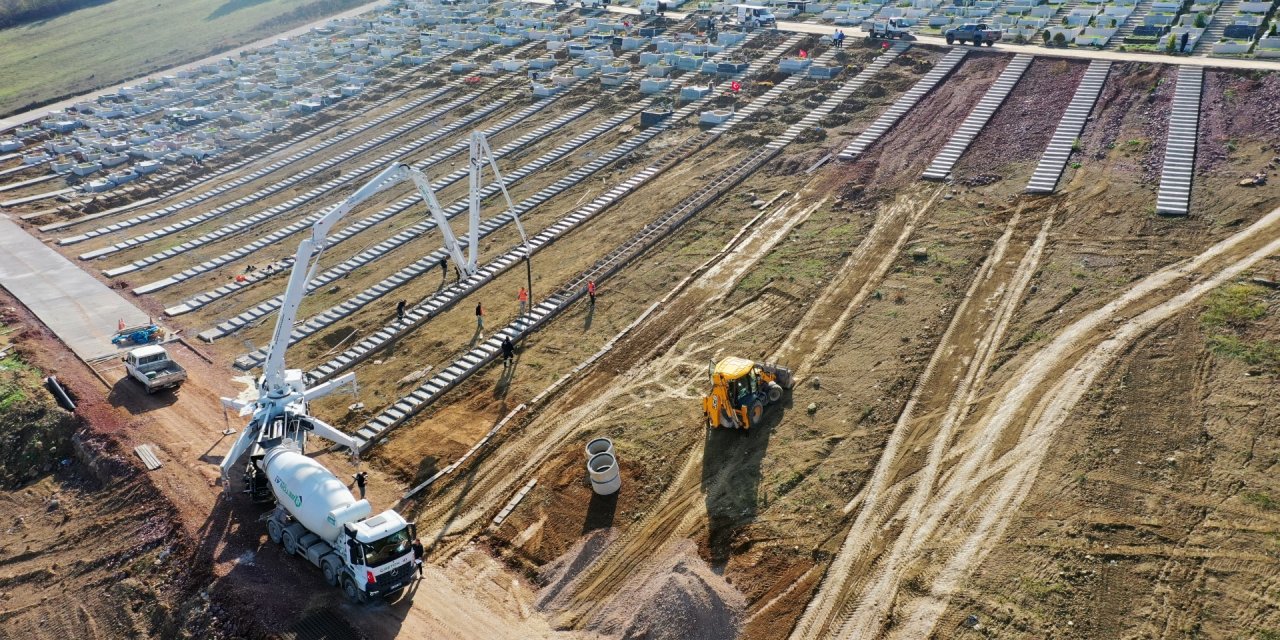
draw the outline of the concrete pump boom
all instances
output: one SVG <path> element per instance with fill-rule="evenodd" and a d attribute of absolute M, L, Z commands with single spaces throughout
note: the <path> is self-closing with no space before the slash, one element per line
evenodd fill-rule
<path fill-rule="evenodd" d="M 527 250 L 527 238 L 483 132 L 472 133 L 470 144 L 469 252 L 464 257 L 456 237 L 426 175 L 410 165 L 398 162 L 385 169 L 341 203 L 332 208 L 313 224 L 310 233 L 298 246 L 259 383 L 257 400 L 250 405 L 223 397 L 224 406 L 238 409 L 242 415 L 252 412 L 254 417 L 222 461 L 221 470 L 225 484 L 230 469 L 273 423 L 283 420 L 280 429 L 274 429 L 269 433 L 305 431 L 332 441 L 357 453 L 357 445 L 354 438 L 308 414 L 306 408 L 310 400 L 327 395 L 346 385 L 355 383 L 354 373 L 350 373 L 315 387 L 306 387 L 302 371 L 285 369 L 285 355 L 301 303 L 327 244 L 327 236 L 332 227 L 358 205 L 379 192 L 406 180 L 413 182 L 442 234 L 446 250 L 464 276 L 474 275 L 477 269 L 480 201 L 479 194 L 480 171 L 483 161 L 487 159 L 506 201 Z"/>

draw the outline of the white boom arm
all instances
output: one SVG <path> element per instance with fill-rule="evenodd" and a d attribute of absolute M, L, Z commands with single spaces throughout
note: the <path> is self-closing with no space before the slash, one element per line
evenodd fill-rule
<path fill-rule="evenodd" d="M 474 262 L 465 260 L 459 247 L 457 239 L 441 206 L 432 189 L 430 180 L 422 171 L 415 169 L 408 165 L 400 165 L 401 174 L 411 179 L 420 193 L 444 239 L 445 249 L 463 274 L 468 277 L 475 274 Z M 471 236 L 474 236 L 476 227 L 472 226 Z"/>
<path fill-rule="evenodd" d="M 304 429 L 356 452 L 356 441 L 341 431 L 298 410 L 305 411 L 306 402 L 328 394 L 347 384 L 354 385 L 354 374 L 348 374 L 313 388 L 306 388 L 298 371 L 292 381 L 285 367 L 285 355 L 300 306 L 327 242 L 327 236 L 332 227 L 356 206 L 382 190 L 409 179 L 416 186 L 442 234 L 446 249 L 464 276 L 476 273 L 479 251 L 480 176 L 483 163 L 487 160 L 504 197 L 528 253 L 528 240 L 493 154 L 482 131 L 475 131 L 470 138 L 470 181 L 468 252 L 465 258 L 456 237 L 426 175 L 408 164 L 398 162 L 384 170 L 346 199 L 328 211 L 312 226 L 310 235 L 299 244 L 269 347 L 256 402 L 249 404 L 223 398 L 224 407 L 239 409 L 241 416 L 253 411 L 254 417 L 249 426 L 242 432 L 220 466 L 225 483 L 230 469 L 258 438 L 260 431 L 278 417 L 292 415 Z"/>
<path fill-rule="evenodd" d="M 298 246 L 264 367 L 256 401 L 253 406 L 254 417 L 249 427 L 243 430 L 220 465 L 223 481 L 227 481 L 229 471 L 257 439 L 262 428 L 278 417 L 287 415 L 290 405 L 305 407 L 306 401 L 333 391 L 340 385 L 354 382 L 354 376 L 344 376 L 320 387 L 308 390 L 300 383 L 292 384 L 286 379 L 285 354 L 300 305 L 319 259 L 325 249 L 327 236 L 332 227 L 356 206 L 378 192 L 399 182 L 401 174 L 400 165 L 396 164 L 381 172 L 345 200 L 325 213 L 312 227 L 310 234 Z M 328 425 L 311 417 L 307 423 L 313 433 L 356 451 L 355 439 Z M 223 399 L 224 406 L 238 406 L 243 413 L 248 407 L 233 400 Z"/>
<path fill-rule="evenodd" d="M 508 210 L 512 216 L 527 254 L 529 250 L 528 239 L 511 197 L 505 185 L 505 181 L 497 165 L 496 159 L 483 132 L 476 129 L 472 134 L 470 141 L 470 199 L 471 231 L 469 237 L 471 254 L 470 258 L 473 271 L 478 254 L 477 242 L 478 238 L 477 232 L 479 223 L 479 183 L 482 161 L 487 160 L 506 202 Z"/>

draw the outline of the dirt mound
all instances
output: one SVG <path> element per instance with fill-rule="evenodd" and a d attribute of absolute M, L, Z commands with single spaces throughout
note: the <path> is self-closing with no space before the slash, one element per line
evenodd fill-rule
<path fill-rule="evenodd" d="M 630 640 L 711 640 L 737 637 L 746 603 L 745 597 L 709 567 L 696 553 L 696 547 L 692 541 L 683 540 L 670 547 L 651 564 L 651 569 L 632 578 L 588 626 L 592 630 Z"/>

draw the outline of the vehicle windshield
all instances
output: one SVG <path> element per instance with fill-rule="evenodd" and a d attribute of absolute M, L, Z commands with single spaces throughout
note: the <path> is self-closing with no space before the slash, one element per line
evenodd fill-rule
<path fill-rule="evenodd" d="M 361 543 L 364 553 L 366 566 L 373 567 L 379 566 L 399 557 L 409 551 L 411 542 L 409 532 L 407 527 L 376 541 L 368 543 Z"/>

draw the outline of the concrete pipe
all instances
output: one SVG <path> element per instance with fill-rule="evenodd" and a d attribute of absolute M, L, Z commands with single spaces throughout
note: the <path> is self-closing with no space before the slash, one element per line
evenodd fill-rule
<path fill-rule="evenodd" d="M 587 468 L 593 490 L 596 494 L 604 496 L 616 493 L 620 487 L 620 475 L 616 459 L 611 453 L 600 453 L 593 456 L 587 463 Z"/>
<path fill-rule="evenodd" d="M 589 460 L 594 456 L 601 453 L 607 453 L 617 458 L 612 441 L 609 438 L 601 437 L 592 440 L 585 446 L 586 459 Z"/>

